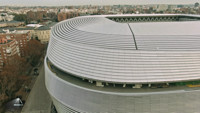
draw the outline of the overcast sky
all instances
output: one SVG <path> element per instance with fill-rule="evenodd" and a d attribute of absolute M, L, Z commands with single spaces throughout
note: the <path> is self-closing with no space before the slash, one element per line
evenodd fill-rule
<path fill-rule="evenodd" d="M 22 6 L 26 5 L 31 6 L 59 6 L 76 5 L 106 5 L 127 4 L 131 5 L 144 4 L 194 4 L 196 2 L 200 2 L 200 0 L 0 0 L 0 4 L 1 6 L 8 5 L 15 5 Z"/>

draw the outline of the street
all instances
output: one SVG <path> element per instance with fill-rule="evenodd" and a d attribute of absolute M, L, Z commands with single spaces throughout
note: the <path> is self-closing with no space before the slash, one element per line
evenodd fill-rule
<path fill-rule="evenodd" d="M 39 76 L 38 76 L 36 81 L 32 89 L 24 106 L 21 113 L 46 113 L 50 112 L 51 103 L 51 99 L 49 95 L 45 86 L 45 80 L 44 71 L 44 67 L 43 62 L 39 69 Z"/>

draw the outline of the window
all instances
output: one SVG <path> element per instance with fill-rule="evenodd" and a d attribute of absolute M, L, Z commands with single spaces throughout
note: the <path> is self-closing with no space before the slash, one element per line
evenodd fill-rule
<path fill-rule="evenodd" d="M 11 39 L 9 35 L 8 36 L 7 34 L 6 39 Z"/>

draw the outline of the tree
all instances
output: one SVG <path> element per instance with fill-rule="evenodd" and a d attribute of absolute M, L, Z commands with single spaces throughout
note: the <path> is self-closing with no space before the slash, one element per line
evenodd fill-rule
<path fill-rule="evenodd" d="M 31 67 L 30 65 L 25 58 L 21 57 L 17 55 L 14 56 L 10 58 L 7 66 L 14 66 L 16 67 L 12 70 L 16 69 L 17 72 L 15 73 L 18 75 L 20 75 L 25 74 L 23 75 L 27 74 L 24 72 L 28 71 L 26 70 Z"/>
<path fill-rule="evenodd" d="M 193 5 L 196 7 L 200 6 L 199 5 L 199 3 L 197 2 Z"/>
<path fill-rule="evenodd" d="M 8 61 L 8 62 L 4 67 L 2 72 L 0 72 L 0 106 L 6 101 L 11 99 L 17 96 L 16 93 L 21 89 L 23 85 L 25 85 L 29 84 L 30 78 L 32 77 L 28 76 L 27 77 L 28 71 L 31 67 L 31 65 L 34 66 L 39 62 L 41 56 L 43 55 L 44 51 L 44 45 L 42 45 L 39 41 L 35 40 L 30 40 L 27 45 L 27 47 L 25 50 L 25 57 L 21 57 L 17 55 L 14 56 L 9 58 Z"/>
<path fill-rule="evenodd" d="M 35 39 L 38 41 L 39 41 L 38 37 L 36 35 Z"/>
<path fill-rule="evenodd" d="M 27 16 L 24 14 L 14 14 L 14 20 L 18 21 L 22 21 L 26 22 L 27 20 Z"/>
<path fill-rule="evenodd" d="M 37 21 L 37 23 L 40 23 L 41 22 L 39 18 Z"/>
<path fill-rule="evenodd" d="M 27 70 L 26 70 L 29 66 L 30 68 L 30 64 L 26 62 L 26 59 L 18 56 L 18 55 L 15 56 L 9 59 L 8 63 L 5 65 L 2 72 L 0 72 L 0 101 L 1 103 L 7 100 L 7 99 L 11 99 L 11 98 L 15 97 L 15 93 L 21 88 L 21 86 L 25 81 L 23 80 L 29 76 L 25 76 Z"/>
<path fill-rule="evenodd" d="M 18 74 L 16 67 L 17 66 L 10 65 L 5 67 L 4 68 L 3 72 L 1 72 L 0 78 L 1 94 L 4 98 L 0 98 L 3 100 L 8 99 L 12 97 L 12 92 L 16 90 L 17 89 L 16 85 L 17 87 L 16 82 L 17 84 L 17 72 Z"/>
<path fill-rule="evenodd" d="M 30 67 L 31 69 L 31 65 L 34 66 L 39 62 L 41 56 L 43 55 L 44 51 L 44 45 L 42 45 L 39 41 L 35 40 L 30 40 L 27 45 L 27 47 L 25 50 L 25 57 L 21 57 L 17 55 L 14 56 L 9 58 L 8 61 L 8 62 L 4 67 L 2 72 L 0 72 L 0 106 L 6 101 L 13 98 L 17 96 L 16 94 L 22 87 L 22 85 L 28 85 L 31 77 L 26 75 L 28 74 L 27 72 Z"/>
<path fill-rule="evenodd" d="M 27 61 L 31 63 L 30 64 L 33 66 L 36 66 L 39 61 L 41 56 L 43 55 L 44 51 L 44 45 L 42 45 L 39 41 L 32 39 L 34 40 L 31 40 L 29 41 L 25 50 Z"/>

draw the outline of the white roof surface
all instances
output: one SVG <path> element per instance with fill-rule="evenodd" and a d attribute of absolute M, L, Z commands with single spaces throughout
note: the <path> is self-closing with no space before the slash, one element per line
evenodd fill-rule
<path fill-rule="evenodd" d="M 195 50 L 199 50 L 200 48 L 200 34 L 199 30 L 200 26 L 200 21 L 190 21 L 186 22 L 165 22 L 137 23 L 131 23 L 130 25 L 134 33 L 137 43 L 139 49 L 144 50 L 158 50 L 173 51 L 180 50 L 178 51 Z"/>
<path fill-rule="evenodd" d="M 94 19 L 96 20 L 93 24 L 89 24 L 82 26 L 81 26 L 76 29 L 83 31 L 96 33 L 109 34 L 127 35 L 132 35 L 129 28 L 126 23 L 116 24 L 116 22 L 112 21 L 111 20 L 99 17 L 98 19 Z"/>
<path fill-rule="evenodd" d="M 30 27 L 40 27 L 44 25 L 36 24 L 29 24 L 25 26 Z"/>
<path fill-rule="evenodd" d="M 181 22 L 156 22 L 140 23 L 132 23 L 130 24 L 133 31 L 135 35 L 179 35 L 177 36 L 186 35 L 200 35 L 199 29 L 200 23 L 200 21 L 185 21 Z"/>

